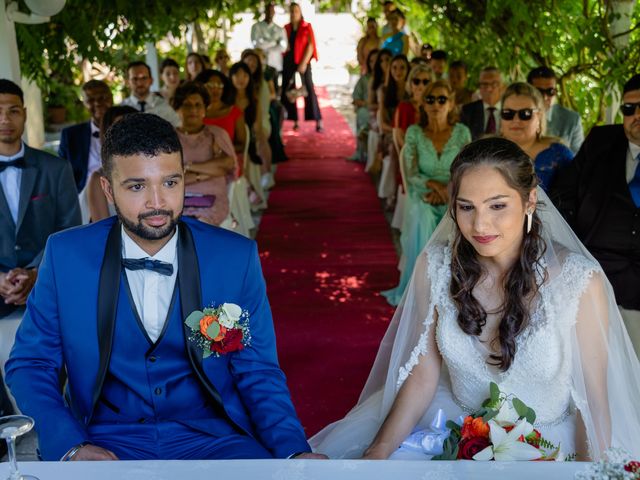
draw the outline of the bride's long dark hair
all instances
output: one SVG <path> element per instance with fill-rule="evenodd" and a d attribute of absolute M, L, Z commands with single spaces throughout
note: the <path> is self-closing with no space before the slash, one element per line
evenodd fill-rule
<path fill-rule="evenodd" d="M 531 231 L 526 233 L 526 220 L 523 225 L 524 235 L 518 260 L 503 279 L 504 301 L 501 308 L 502 316 L 499 327 L 500 354 L 491 354 L 489 363 L 496 365 L 503 371 L 507 371 L 512 364 L 516 351 L 516 337 L 529 325 L 532 302 L 539 290 L 538 271 L 543 273 L 540 261 L 546 249 L 545 243 L 540 234 L 542 225 L 538 216 L 534 211 Z M 526 153 L 514 143 L 502 138 L 487 138 L 471 143 L 460 152 L 451 166 L 450 199 L 449 213 L 456 221 L 456 200 L 458 196 L 461 180 L 466 172 L 480 165 L 487 165 L 496 169 L 503 177 L 507 184 L 521 195 L 523 203 L 527 201 L 530 193 L 538 184 L 533 163 Z M 478 260 L 476 251 L 457 228 L 452 247 L 450 295 L 459 312 L 457 320 L 461 329 L 469 335 L 480 336 L 487 319 L 487 313 L 472 293 L 483 273 L 483 268 Z"/>

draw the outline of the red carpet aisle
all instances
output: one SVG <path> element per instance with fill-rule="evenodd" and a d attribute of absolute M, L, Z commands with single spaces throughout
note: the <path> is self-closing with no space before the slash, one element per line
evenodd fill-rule
<path fill-rule="evenodd" d="M 260 224 L 258 242 L 275 324 L 280 362 L 287 376 L 294 403 L 309 437 L 331 422 L 342 417 L 356 402 L 374 359 L 378 346 L 393 313 L 392 309 L 378 292 L 394 286 L 398 280 L 397 260 L 388 225 L 384 218 L 372 183 L 361 165 L 344 160 L 354 151 L 354 139 L 344 118 L 329 105 L 325 90 L 318 89 L 326 131 L 320 135 L 315 132 L 315 122 L 301 122 L 301 131 L 293 133 L 290 122 L 284 128 L 286 150 L 290 160 L 279 166 L 276 177 L 277 185 L 269 199 L 269 207 Z"/>

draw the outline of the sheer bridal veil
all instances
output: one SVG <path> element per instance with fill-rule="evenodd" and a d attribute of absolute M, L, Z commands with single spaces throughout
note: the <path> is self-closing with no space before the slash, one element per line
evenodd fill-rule
<path fill-rule="evenodd" d="M 543 260 L 547 270 L 549 283 L 560 273 L 563 262 L 569 254 L 578 254 L 594 265 L 584 283 L 575 314 L 576 320 L 571 332 L 571 345 L 565 346 L 571 361 L 571 398 L 584 423 L 591 457 L 596 461 L 608 447 L 622 447 L 637 458 L 640 454 L 640 365 L 621 318 L 610 283 L 596 261 L 579 240 L 543 191 L 539 188 L 537 213 L 542 223 L 542 235 L 547 247 Z M 328 426 L 309 440 L 315 451 L 328 454 L 331 458 L 358 458 L 369 445 L 390 409 L 400 387 L 418 361 L 419 356 L 428 354 L 426 340 L 438 297 L 448 294 L 449 282 L 439 281 L 443 276 L 442 269 L 451 268 L 436 254 L 452 241 L 456 226 L 448 213 L 441 222 L 416 262 L 412 279 L 382 341 L 369 377 L 356 405 L 345 418 Z M 566 312 L 561 292 L 553 297 L 553 311 Z M 446 375 L 442 375 L 439 390 L 448 389 Z"/>

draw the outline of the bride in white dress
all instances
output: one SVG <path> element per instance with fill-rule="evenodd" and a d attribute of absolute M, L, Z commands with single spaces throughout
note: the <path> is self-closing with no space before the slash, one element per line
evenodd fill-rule
<path fill-rule="evenodd" d="M 416 263 L 412 280 L 384 338 L 359 402 L 344 419 L 328 426 L 310 440 L 313 449 L 335 458 L 431 458 L 425 454 L 410 453 L 398 448 L 411 432 L 428 427 L 439 408 L 452 420 L 476 410 L 489 395 L 489 383 L 496 382 L 503 393 L 514 395 L 537 412 L 535 427 L 566 454 L 575 453 L 578 460 L 597 460 L 608 447 L 621 447 L 640 457 L 640 367 L 617 309 L 613 292 L 600 266 L 586 250 L 539 187 L 531 159 L 512 142 L 498 137 L 475 142 L 464 148 L 452 165 L 450 209 Z"/>

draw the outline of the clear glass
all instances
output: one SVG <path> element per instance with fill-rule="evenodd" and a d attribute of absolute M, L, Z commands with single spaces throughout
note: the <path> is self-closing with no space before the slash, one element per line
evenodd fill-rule
<path fill-rule="evenodd" d="M 31 417 L 19 415 L 0 417 L 0 439 L 5 439 L 7 443 L 9 466 L 10 470 L 7 480 L 39 480 L 37 477 L 28 475 L 21 475 L 18 470 L 15 445 L 16 438 L 30 431 L 34 425 L 34 421 Z"/>

